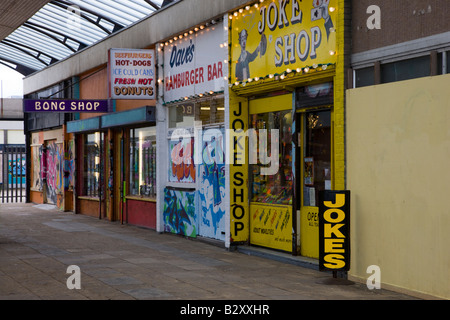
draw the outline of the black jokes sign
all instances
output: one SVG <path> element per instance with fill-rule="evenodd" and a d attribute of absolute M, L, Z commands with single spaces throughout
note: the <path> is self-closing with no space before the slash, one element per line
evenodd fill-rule
<path fill-rule="evenodd" d="M 320 270 L 347 271 L 350 269 L 350 191 L 334 191 L 326 190 L 319 192 L 319 265 Z"/>

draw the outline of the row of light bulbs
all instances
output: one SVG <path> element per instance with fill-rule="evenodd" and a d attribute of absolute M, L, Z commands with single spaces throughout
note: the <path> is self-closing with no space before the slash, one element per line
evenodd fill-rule
<path fill-rule="evenodd" d="M 319 65 L 315 64 L 311 66 L 307 66 L 303 68 L 297 68 L 294 70 L 288 69 L 284 72 L 280 74 L 270 74 L 264 77 L 260 77 L 250 78 L 243 81 L 238 81 L 233 84 L 228 85 L 231 87 L 236 86 L 242 84 L 244 85 L 251 82 L 256 81 L 262 80 L 267 78 L 271 79 L 275 78 L 275 80 L 279 79 L 283 80 L 288 74 L 293 73 L 301 73 L 305 74 L 313 70 L 319 71 L 317 70 L 320 68 L 325 71 L 329 65 L 335 65 L 330 63 L 331 64 L 321 64 Z M 203 24 L 170 39 L 165 42 L 160 44 L 160 48 L 158 50 L 164 49 L 164 47 L 172 44 L 173 42 L 203 30 L 208 26 L 217 24 L 220 20 L 213 19 L 209 22 L 203 25 Z M 245 11 L 243 10 L 249 11 L 252 7 L 259 8 L 260 4 L 267 0 L 259 0 L 252 5 L 248 5 L 235 11 L 235 12 L 229 15 L 230 20 L 237 16 Z M 198 94 L 194 96 L 187 97 L 171 102 L 179 102 L 193 98 L 201 98 L 206 95 L 212 95 L 217 92 L 210 91 L 203 94 Z M 329 7 L 329 12 L 332 13 L 337 9 L 334 7 Z M 330 51 L 330 55 L 336 54 L 336 51 Z M 160 84 L 164 81 L 159 78 L 158 83 Z M 229 44 L 225 43 L 220 46 L 225 47 Z M 331 31 L 335 32 L 335 28 Z M 226 64 L 229 61 L 225 61 Z"/>
<path fill-rule="evenodd" d="M 202 98 L 215 95 L 216 94 L 220 94 L 224 92 L 222 91 L 217 91 L 219 92 L 212 91 L 208 91 L 210 92 L 201 93 L 189 96 L 187 96 L 183 97 L 183 98 L 168 102 L 164 102 L 163 105 L 164 105 L 181 102 L 198 98 Z"/>
<path fill-rule="evenodd" d="M 203 25 L 197 26 L 190 30 L 173 37 L 173 38 L 168 40 L 165 42 L 160 44 L 160 47 L 163 48 L 173 43 L 173 42 L 193 34 L 202 30 L 211 25 L 214 25 L 218 23 L 222 19 L 214 19 L 209 22 L 208 22 Z M 258 8 L 260 4 L 261 3 L 262 3 L 267 0 L 257 0 L 259 1 L 252 5 L 248 5 L 243 8 L 241 8 L 229 15 L 229 20 L 233 19 L 233 17 L 237 17 L 239 13 L 243 13 L 245 9 L 246 11 L 250 10 L 252 6 L 256 8 Z M 337 9 L 334 7 L 329 7 L 329 12 L 333 12 Z"/>
<path fill-rule="evenodd" d="M 267 0 L 258 0 L 255 4 L 251 5 L 248 5 L 243 8 L 238 9 L 238 10 L 233 13 L 229 15 L 229 20 L 233 19 L 233 17 L 238 17 L 239 14 L 244 12 L 244 10 L 248 11 L 253 7 L 257 9 L 260 5 L 260 3 L 262 3 Z M 334 7 L 329 7 L 329 12 L 333 12 L 337 9 Z M 278 0 L 273 0 L 274 2 Z"/>
<path fill-rule="evenodd" d="M 284 80 L 289 74 L 305 74 L 310 72 L 311 71 L 316 71 L 325 70 L 330 66 L 334 66 L 334 64 L 330 63 L 326 64 L 315 64 L 311 66 L 307 66 L 303 68 L 297 68 L 294 70 L 288 68 L 284 72 L 275 74 L 270 74 L 264 77 L 260 77 L 250 78 L 243 81 L 236 81 L 236 82 L 229 85 L 230 87 L 237 86 L 241 85 L 241 84 L 245 86 L 248 83 L 255 82 L 269 78 L 270 79 L 280 80 Z"/>
<path fill-rule="evenodd" d="M 173 37 L 174 38 L 169 39 L 163 43 L 160 43 L 160 49 L 162 49 L 166 46 L 170 46 L 173 42 L 193 34 L 197 32 L 201 31 L 210 26 L 213 25 L 217 24 L 222 19 L 214 19 L 209 22 L 206 23 L 199 26 L 197 26 L 190 30 Z"/>

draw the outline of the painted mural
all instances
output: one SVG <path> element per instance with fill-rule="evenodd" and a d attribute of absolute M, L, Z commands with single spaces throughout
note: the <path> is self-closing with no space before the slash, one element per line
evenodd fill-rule
<path fill-rule="evenodd" d="M 45 169 L 46 185 L 47 203 L 57 204 L 57 194 L 61 193 L 63 185 L 63 175 L 62 168 L 63 158 L 63 154 L 61 150 L 62 145 L 54 142 L 49 142 L 47 145 L 45 159 Z"/>
<path fill-rule="evenodd" d="M 195 191 L 191 191 L 177 190 L 169 188 L 165 188 L 164 193 L 164 213 L 163 211 L 164 228 L 165 232 L 173 233 L 190 237 L 197 237 L 197 217 L 195 209 Z"/>
<path fill-rule="evenodd" d="M 224 201 L 225 195 L 225 179 L 224 146 L 224 136 L 223 131 L 215 130 L 215 134 L 210 137 L 204 137 L 202 149 L 202 163 L 199 167 L 198 183 L 199 183 L 198 193 L 200 204 L 199 231 L 199 235 L 221 240 L 225 240 L 225 205 Z"/>
<path fill-rule="evenodd" d="M 74 139 L 67 142 L 67 149 L 65 153 L 64 172 L 64 189 L 67 190 L 73 190 L 74 186 L 75 161 Z"/>
<path fill-rule="evenodd" d="M 196 172 L 194 161 L 194 138 L 185 138 L 177 141 L 169 140 L 169 155 L 170 159 L 169 172 L 169 182 L 174 182 L 191 183 L 195 182 L 195 178 Z"/>
<path fill-rule="evenodd" d="M 42 145 L 40 146 L 33 146 L 32 149 L 32 183 L 31 187 L 35 190 L 41 191 L 42 189 L 42 166 L 43 168 L 42 157 L 43 147 Z"/>

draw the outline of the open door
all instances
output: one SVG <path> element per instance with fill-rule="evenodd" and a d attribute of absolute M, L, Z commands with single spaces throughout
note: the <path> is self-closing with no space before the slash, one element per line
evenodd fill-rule
<path fill-rule="evenodd" d="M 307 110 L 297 114 L 297 122 L 300 126 L 298 134 L 298 141 L 297 156 L 299 160 L 296 170 L 299 177 L 297 184 L 298 195 L 297 199 L 297 208 L 300 208 L 300 255 L 315 258 L 319 258 L 318 225 L 318 195 L 320 190 L 331 190 L 332 173 L 331 166 L 331 112 L 329 109 L 321 110 Z"/>

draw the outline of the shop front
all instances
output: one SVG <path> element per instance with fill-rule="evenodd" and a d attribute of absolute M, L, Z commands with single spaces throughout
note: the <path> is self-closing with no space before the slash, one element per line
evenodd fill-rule
<path fill-rule="evenodd" d="M 75 120 L 67 123 L 67 132 L 74 135 L 76 148 L 76 162 L 75 212 L 101 218 L 156 229 L 156 157 L 155 62 L 154 49 L 121 49 L 109 49 L 109 60 L 107 65 L 103 65 L 80 75 L 79 99 L 104 99 L 108 105 L 107 110 L 90 114 L 80 113 Z"/>
<path fill-rule="evenodd" d="M 162 231 L 190 237 L 201 237 L 225 241 L 225 195 L 225 135 L 224 118 L 225 110 L 224 89 L 226 81 L 227 63 L 226 58 L 227 54 L 226 35 L 221 18 L 191 28 L 160 45 L 160 58 L 164 61 L 162 71 L 164 78 L 160 83 L 162 103 L 166 112 L 166 121 L 161 131 L 166 136 L 164 161 L 168 160 L 167 171 L 160 174 L 167 176 L 162 180 L 160 190 L 164 195 L 164 204 L 161 204 Z"/>
<path fill-rule="evenodd" d="M 109 220 L 152 228 L 156 228 L 156 140 L 155 107 L 148 106 L 126 111 L 113 113 L 69 122 L 67 126 L 67 132 L 75 135 L 77 148 L 76 165 L 76 212 L 100 218 L 108 218 Z"/>
<path fill-rule="evenodd" d="M 231 53 L 229 103 L 229 128 L 232 132 L 230 168 L 230 241 L 232 245 L 247 244 L 318 258 L 318 191 L 327 189 L 331 190 L 343 183 L 343 164 L 339 161 L 343 159 L 343 94 L 343 61 L 340 55 L 339 44 L 344 35 L 339 30 L 343 13 L 338 1 L 331 1 L 285 2 L 259 1 L 254 5 L 245 7 L 229 14 Z"/>
<path fill-rule="evenodd" d="M 250 99 L 249 104 L 249 130 L 254 132 L 257 144 L 256 148 L 249 149 L 257 152 L 258 161 L 249 161 L 250 204 L 249 208 L 250 216 L 250 238 L 252 244 L 267 246 L 282 250 L 290 251 L 292 247 L 292 201 L 293 197 L 292 144 L 292 95 L 284 93 L 273 97 Z M 250 155 L 249 160 L 252 160 Z"/>
<path fill-rule="evenodd" d="M 56 206 L 61 211 L 73 211 L 74 174 L 74 163 L 75 155 L 73 135 L 65 133 L 66 123 L 72 119 L 72 114 L 58 110 L 46 110 L 42 108 L 27 108 L 34 103 L 50 105 L 50 101 L 59 103 L 65 99 L 72 99 L 74 95 L 74 90 L 76 78 L 72 78 L 36 92 L 27 95 L 24 100 L 24 113 L 25 131 L 27 142 L 27 152 L 28 166 L 26 171 L 27 175 L 27 187 L 28 201 L 39 204 L 47 204 Z"/>

